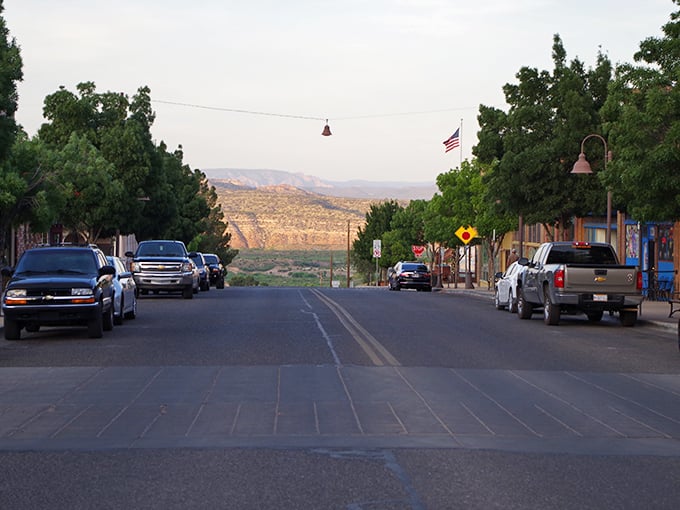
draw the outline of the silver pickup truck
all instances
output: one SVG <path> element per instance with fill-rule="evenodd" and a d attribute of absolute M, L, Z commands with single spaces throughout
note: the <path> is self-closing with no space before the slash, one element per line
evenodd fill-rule
<path fill-rule="evenodd" d="M 598 322 L 605 311 L 618 313 L 622 326 L 633 326 L 637 319 L 637 311 L 642 299 L 642 275 L 636 266 L 619 264 L 615 251 L 608 243 L 566 242 L 548 242 L 541 245 L 531 260 L 522 257 L 518 263 L 525 266 L 518 279 L 518 314 L 521 319 L 530 319 L 535 308 L 542 308 L 546 325 L 558 325 L 562 313 L 585 313 L 590 321 Z"/>
<path fill-rule="evenodd" d="M 188 253 L 183 242 L 172 240 L 149 240 L 140 242 L 135 253 L 127 252 L 126 257 L 131 258 L 130 269 L 133 275 L 137 288 L 144 295 L 151 291 L 156 293 L 160 291 L 169 292 L 181 292 L 185 299 L 190 299 L 198 292 L 199 286 L 198 270 L 190 257 L 193 253 Z"/>

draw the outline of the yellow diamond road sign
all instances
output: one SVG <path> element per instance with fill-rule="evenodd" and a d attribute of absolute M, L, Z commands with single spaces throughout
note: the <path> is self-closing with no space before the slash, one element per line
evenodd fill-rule
<path fill-rule="evenodd" d="M 475 228 L 470 226 L 466 227 L 461 226 L 455 233 L 455 234 L 463 243 L 467 245 L 471 240 L 478 236 L 478 234 Z"/>

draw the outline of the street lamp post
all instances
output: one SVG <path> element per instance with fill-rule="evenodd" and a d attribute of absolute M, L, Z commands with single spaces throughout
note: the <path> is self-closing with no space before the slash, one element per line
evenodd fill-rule
<path fill-rule="evenodd" d="M 604 169 L 606 172 L 607 163 L 612 157 L 612 153 L 608 149 L 606 140 L 601 136 L 597 134 L 589 134 L 581 141 L 581 150 L 576 163 L 575 163 L 571 172 L 573 174 L 592 174 L 593 172 L 589 163 L 586 158 L 584 151 L 584 145 L 587 140 L 594 137 L 603 142 L 604 146 Z M 612 191 L 608 187 L 607 194 L 606 243 L 611 244 L 612 200 Z"/>

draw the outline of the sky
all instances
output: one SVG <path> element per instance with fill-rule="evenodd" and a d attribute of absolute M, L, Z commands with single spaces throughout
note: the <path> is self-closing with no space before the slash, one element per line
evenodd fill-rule
<path fill-rule="evenodd" d="M 560 35 L 569 61 L 576 58 L 593 68 L 600 50 L 614 63 L 632 62 L 641 40 L 663 36 L 661 29 L 678 6 L 669 0 L 335 0 L 4 0 L 4 18 L 10 34 L 21 48 L 24 78 L 18 85 L 19 109 L 15 118 L 32 137 L 43 122 L 43 99 L 63 86 L 75 93 L 78 82 L 93 81 L 99 92 L 121 92 L 131 96 L 142 86 L 149 86 L 156 119 L 151 131 L 156 143 L 165 142 L 170 151 L 182 145 L 185 164 L 198 169 L 230 168 L 283 170 L 335 181 L 360 180 L 434 183 L 437 176 L 459 166 L 461 160 L 470 159 L 479 126 L 476 121 L 480 104 L 507 110 L 502 90 L 523 66 L 553 71 L 551 51 L 554 33 Z M 445 153 L 443 141 L 460 128 L 461 148 Z M 327 119 L 333 136 L 320 136 Z"/>

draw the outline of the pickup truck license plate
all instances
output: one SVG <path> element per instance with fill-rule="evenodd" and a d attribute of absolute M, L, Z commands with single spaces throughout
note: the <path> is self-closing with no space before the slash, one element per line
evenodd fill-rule
<path fill-rule="evenodd" d="M 605 302 L 609 299 L 608 298 L 607 294 L 593 294 L 593 301 L 600 302 Z"/>

